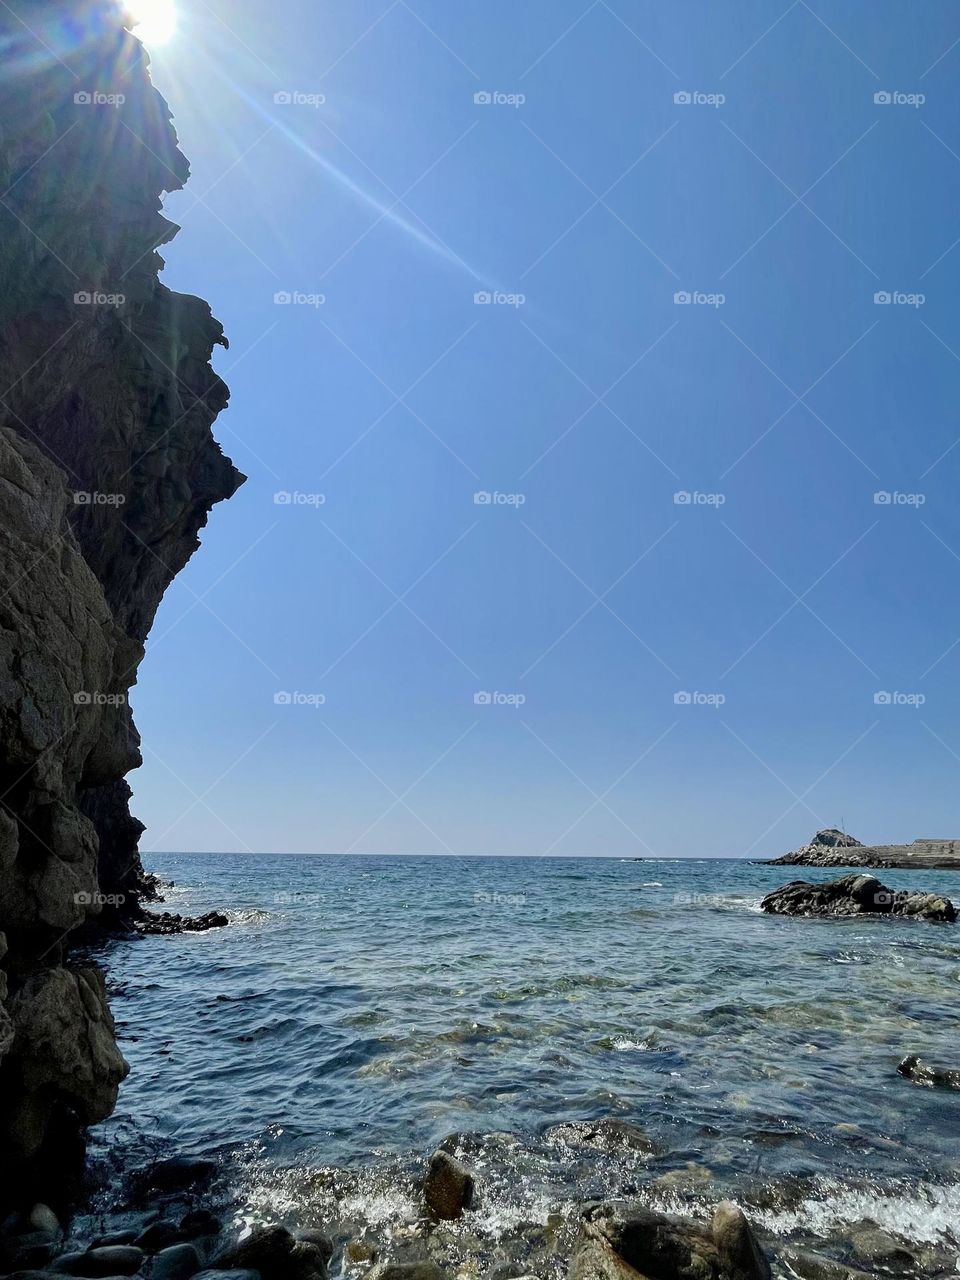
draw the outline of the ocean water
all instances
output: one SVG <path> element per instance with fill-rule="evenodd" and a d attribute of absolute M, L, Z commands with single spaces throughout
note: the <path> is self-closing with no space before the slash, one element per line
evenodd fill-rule
<path fill-rule="evenodd" d="M 766 916 L 758 910 L 762 894 L 792 878 L 828 879 L 837 873 L 721 860 L 655 860 L 154 855 L 149 868 L 173 882 L 165 909 L 192 914 L 224 908 L 232 924 L 206 933 L 110 942 L 96 957 L 106 966 L 121 1046 L 132 1068 L 113 1119 L 94 1130 L 94 1158 L 130 1164 L 154 1154 L 213 1154 L 244 1215 L 329 1223 L 330 1215 L 401 1224 L 412 1212 L 402 1175 L 452 1132 L 487 1183 L 482 1228 L 494 1234 L 517 1221 L 546 1221 L 559 1206 L 602 1194 L 640 1193 L 657 1207 L 690 1209 L 733 1193 L 772 1231 L 824 1236 L 869 1216 L 920 1241 L 960 1244 L 960 1094 L 920 1088 L 897 1076 L 897 1061 L 908 1052 L 958 1067 L 959 927 L 875 920 L 818 921 Z M 639 1124 L 658 1147 L 654 1154 L 587 1150 L 550 1134 L 551 1125 L 603 1116 Z M 889 871 L 881 877 L 892 887 L 925 887 L 960 896 L 960 880 L 948 873 Z"/>

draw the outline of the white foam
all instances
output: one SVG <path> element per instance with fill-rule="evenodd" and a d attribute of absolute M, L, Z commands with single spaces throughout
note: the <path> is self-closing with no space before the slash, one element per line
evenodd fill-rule
<path fill-rule="evenodd" d="M 781 1212 L 755 1211 L 754 1215 L 771 1231 L 781 1236 L 804 1230 L 826 1238 L 864 1219 L 872 1219 L 881 1226 L 914 1242 L 960 1244 L 960 1184 L 916 1186 L 908 1190 L 892 1191 L 879 1187 L 852 1188 L 830 1179 L 823 1179 L 817 1196 L 805 1200 L 795 1208 Z"/>

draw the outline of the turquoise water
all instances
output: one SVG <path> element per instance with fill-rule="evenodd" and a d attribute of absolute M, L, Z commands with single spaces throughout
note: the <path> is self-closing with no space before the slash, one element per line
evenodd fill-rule
<path fill-rule="evenodd" d="M 150 869 L 175 882 L 166 909 L 193 914 L 223 907 L 231 927 L 202 934 L 145 938 L 111 944 L 104 955 L 121 1044 L 132 1068 L 114 1118 L 96 1131 L 95 1151 L 104 1157 L 153 1151 L 215 1154 L 252 1211 L 282 1213 L 322 1191 L 325 1170 L 356 1170 L 368 1212 L 404 1213 L 376 1172 L 403 1168 L 453 1131 L 479 1135 L 472 1150 L 498 1188 L 499 1213 L 530 1213 L 564 1200 L 646 1186 L 663 1203 L 734 1190 L 777 1228 L 878 1215 L 921 1239 L 953 1239 L 959 1221 L 960 1095 L 918 1088 L 897 1076 L 896 1063 L 907 1051 L 956 1067 L 960 937 L 957 927 L 875 920 L 816 921 L 764 916 L 758 909 L 762 894 L 792 878 L 827 879 L 836 873 L 719 860 L 671 861 L 165 855 L 150 858 Z M 552 1124 L 606 1116 L 633 1120 L 658 1144 L 653 1157 L 574 1151 L 545 1133 Z M 934 888 L 960 898 L 960 880 L 949 873 L 890 871 L 881 876 L 892 887 Z"/>

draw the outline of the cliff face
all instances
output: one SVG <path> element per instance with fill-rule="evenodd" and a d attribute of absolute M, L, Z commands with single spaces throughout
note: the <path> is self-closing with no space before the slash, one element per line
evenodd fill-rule
<path fill-rule="evenodd" d="M 129 814 L 126 773 L 140 763 L 139 741 L 127 700 L 163 591 L 196 549 L 211 506 L 232 494 L 243 479 L 213 440 L 211 424 L 227 402 L 228 390 L 209 364 L 213 346 L 227 343 L 207 304 L 159 284 L 160 247 L 178 231 L 160 212 L 162 193 L 181 187 L 189 174 L 164 100 L 151 84 L 147 56 L 111 0 L 10 0 L 0 8 L 0 1002 L 0 1164 L 21 1179 L 63 1145 L 78 1127 L 109 1115 L 125 1068 L 97 970 L 70 967 L 67 946 L 79 927 L 110 910 L 134 906 L 143 881 L 136 845 L 142 826 Z"/>

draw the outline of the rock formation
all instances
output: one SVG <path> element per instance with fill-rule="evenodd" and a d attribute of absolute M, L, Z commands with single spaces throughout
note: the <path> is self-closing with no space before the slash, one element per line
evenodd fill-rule
<path fill-rule="evenodd" d="M 94 969 L 70 967 L 67 947 L 79 928 L 107 914 L 136 913 L 146 884 L 136 850 L 141 824 L 129 814 L 126 774 L 141 762 L 128 699 L 149 629 L 166 587 L 199 545 L 198 535 L 213 504 L 231 495 L 243 480 L 212 438 L 211 425 L 229 394 L 209 362 L 214 345 L 227 343 L 207 304 L 159 284 L 160 247 L 179 230 L 160 213 L 162 194 L 181 187 L 189 174 L 165 102 L 150 81 L 146 51 L 126 29 L 115 0 L 10 0 L 0 8 L 0 632 L 0 1013 L 0 1192 L 27 1191 L 34 1172 L 75 1147 L 77 1128 L 109 1115 L 126 1068 L 115 1041 L 102 978 Z"/>
<path fill-rule="evenodd" d="M 887 888 L 874 877 L 861 874 L 852 874 L 838 879 L 821 883 L 794 881 L 773 891 L 762 900 L 761 907 L 766 912 L 777 914 L 838 917 L 870 914 L 939 922 L 952 922 L 956 920 L 956 910 L 949 899 L 933 893 L 894 891 Z"/>
<path fill-rule="evenodd" d="M 919 839 L 908 845 L 881 845 L 867 846 L 845 833 L 835 829 L 826 829 L 817 832 L 810 843 L 768 862 L 767 865 L 800 865 L 824 867 L 857 866 L 875 868 L 942 869 L 960 870 L 960 841 L 949 839 Z"/>
<path fill-rule="evenodd" d="M 702 1224 L 686 1218 L 658 1213 L 628 1200 L 591 1205 L 583 1214 L 580 1236 L 569 1269 L 569 1280 L 645 1280 L 770 1280 L 770 1266 L 740 1208 L 727 1201 L 719 1205 L 710 1224 Z"/>

